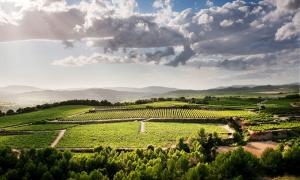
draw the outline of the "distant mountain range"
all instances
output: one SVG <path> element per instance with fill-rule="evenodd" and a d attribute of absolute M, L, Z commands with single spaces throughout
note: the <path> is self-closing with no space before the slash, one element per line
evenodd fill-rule
<path fill-rule="evenodd" d="M 35 87 L 27 86 L 16 86 L 0 87 L 0 106 L 5 102 L 9 104 L 13 103 L 21 106 L 25 106 L 32 105 L 62 101 L 73 99 L 88 99 L 101 100 L 105 99 L 112 102 L 125 101 L 133 101 L 138 99 L 142 99 L 154 97 L 177 97 L 181 96 L 196 97 L 208 95 L 231 95 L 254 94 L 275 94 L 297 92 L 299 93 L 299 83 L 294 84 L 280 85 L 274 85 L 256 86 L 252 85 L 246 86 L 239 86 L 221 87 L 212 89 L 204 90 L 188 90 L 165 87 L 157 86 L 152 86 L 141 88 L 121 87 L 99 88 L 77 89 L 71 89 L 51 90 L 43 89 Z"/>
<path fill-rule="evenodd" d="M 3 94 L 15 94 L 28 92 L 37 91 L 42 91 L 42 89 L 36 87 L 28 86 L 12 85 L 13 86 L 1 87 L 0 88 L 0 95 Z"/>
<path fill-rule="evenodd" d="M 149 87 L 138 88 L 122 87 L 116 87 L 106 88 L 109 89 L 119 91 L 135 92 L 146 93 L 158 94 L 162 93 L 166 93 L 171 91 L 175 91 L 179 89 L 175 88 L 172 88 L 159 86 L 147 86 Z"/>
<path fill-rule="evenodd" d="M 243 86 L 237 85 L 239 86 L 220 87 L 212 89 L 204 90 L 178 90 L 165 93 L 163 96 L 172 96 L 170 97 L 187 96 L 191 97 L 198 96 L 206 96 L 211 95 L 209 96 L 222 95 L 233 95 L 231 96 L 238 95 L 261 95 L 261 96 L 269 94 L 269 95 L 291 93 L 299 93 L 300 89 L 300 84 L 298 83 L 293 83 L 295 84 L 277 85 L 261 85 L 263 86 L 247 85 Z"/>

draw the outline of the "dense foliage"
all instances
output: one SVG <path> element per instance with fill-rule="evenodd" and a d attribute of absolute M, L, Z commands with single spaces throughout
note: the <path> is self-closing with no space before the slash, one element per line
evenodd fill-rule
<path fill-rule="evenodd" d="M 123 179 L 209 179 L 213 180 L 224 179 L 254 179 L 264 176 L 275 176 L 282 175 L 286 173 L 295 175 L 299 175 L 300 161 L 300 146 L 295 145 L 285 150 L 281 149 L 274 150 L 268 149 L 264 152 L 261 158 L 258 158 L 240 148 L 232 152 L 217 155 L 211 161 L 205 158 L 207 156 L 202 149 L 201 145 L 195 149 L 189 149 L 191 152 L 186 152 L 178 146 L 177 149 L 168 149 L 166 150 L 149 148 L 145 150 L 138 149 L 132 152 L 119 152 L 109 148 L 98 148 L 96 154 L 77 156 L 69 152 L 61 152 L 57 150 L 49 148 L 40 150 L 32 150 L 21 153 L 19 157 L 9 148 L 0 148 L 0 179 L 53 179 L 57 180 L 62 179 L 112 179 L 116 180 Z M 207 143 L 207 139 L 202 143 Z"/>

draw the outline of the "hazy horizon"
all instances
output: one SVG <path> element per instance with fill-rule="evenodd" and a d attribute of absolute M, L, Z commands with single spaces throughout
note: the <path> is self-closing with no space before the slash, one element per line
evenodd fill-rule
<path fill-rule="evenodd" d="M 293 83 L 275 84 L 236 84 L 220 86 L 210 87 L 212 88 L 197 89 L 187 88 L 175 87 L 171 87 L 162 85 L 158 85 L 140 86 L 106 86 L 100 87 L 102 86 L 86 87 L 69 87 L 63 88 L 47 87 L 43 87 L 30 85 L 20 84 L 13 84 L 2 86 L 0 86 L 0 88 L 14 87 L 14 86 L 38 88 L 42 90 L 71 90 L 90 89 L 98 88 L 101 89 L 105 89 L 124 88 L 138 88 L 136 89 L 152 87 L 172 88 L 180 90 L 206 90 L 220 88 L 224 88 L 238 86 L 244 87 L 251 86 L 269 86 L 267 85 L 276 86 L 294 84 L 300 84 L 299 82 L 291 82 Z"/>

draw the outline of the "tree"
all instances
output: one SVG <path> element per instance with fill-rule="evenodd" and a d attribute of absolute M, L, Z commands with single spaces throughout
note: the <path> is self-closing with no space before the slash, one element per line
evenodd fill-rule
<path fill-rule="evenodd" d="M 6 114 L 7 115 L 11 115 L 15 114 L 14 110 L 11 109 L 7 111 Z"/>
<path fill-rule="evenodd" d="M 282 173 L 282 165 L 283 161 L 281 152 L 280 152 L 276 150 L 271 149 L 273 148 L 269 148 L 265 149 L 260 159 L 260 163 L 262 166 L 264 172 L 269 175 L 281 175 Z"/>
<path fill-rule="evenodd" d="M 5 115 L 5 113 L 0 110 L 0 117 Z"/>
<path fill-rule="evenodd" d="M 197 166 L 190 168 L 186 174 L 185 175 L 183 179 L 190 180 L 194 179 L 201 180 L 207 179 L 207 178 L 209 174 L 209 170 L 207 165 L 202 163 L 198 163 Z"/>
<path fill-rule="evenodd" d="M 215 180 L 222 179 L 232 179 L 236 178 L 249 179 L 255 179 L 260 173 L 259 162 L 257 158 L 248 152 L 244 152 L 243 148 L 238 148 L 238 149 L 232 152 L 230 152 L 222 154 L 218 154 L 215 160 L 211 163 L 210 170 L 210 175 L 212 179 L 217 179 Z"/>
<path fill-rule="evenodd" d="M 187 144 L 185 143 L 184 142 L 184 138 L 182 137 L 178 139 L 176 145 L 176 149 L 180 150 L 181 151 L 182 150 L 186 152 L 190 152 L 190 150 Z"/>
<path fill-rule="evenodd" d="M 212 133 L 207 134 L 203 128 L 202 128 L 198 131 L 196 139 L 200 145 L 200 147 L 199 151 L 204 154 L 206 161 L 210 162 L 211 161 L 214 159 L 215 155 L 215 150 L 217 146 L 221 144 L 221 140 L 218 136 L 217 133 L 211 134 Z"/>
<path fill-rule="evenodd" d="M 285 172 L 288 172 L 295 175 L 300 175 L 300 170 L 299 172 L 300 166 L 300 146 L 296 144 L 295 144 L 290 148 L 288 148 L 285 152 L 284 150 L 283 157 L 284 164 L 285 170 Z"/>

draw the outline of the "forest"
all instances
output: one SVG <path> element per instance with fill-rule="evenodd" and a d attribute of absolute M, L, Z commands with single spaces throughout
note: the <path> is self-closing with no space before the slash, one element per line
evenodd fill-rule
<path fill-rule="evenodd" d="M 250 153 L 245 151 L 241 148 L 225 153 L 217 153 L 216 148 L 222 141 L 216 134 L 206 133 L 202 128 L 198 133 L 197 137 L 189 139 L 189 143 L 186 143 L 183 138 L 179 138 L 176 144 L 176 148 L 170 149 L 155 148 L 150 145 L 145 149 L 137 149 L 133 151 L 120 151 L 107 147 L 99 147 L 95 148 L 95 153 L 90 154 L 84 153 L 75 154 L 68 151 L 61 151 L 51 148 L 24 150 L 19 152 L 4 146 L 0 150 L 0 179 L 41 179 L 45 180 L 72 179 L 84 180 L 109 179 L 119 180 L 124 179 L 204 179 L 212 180 L 222 179 L 258 179 L 264 177 L 271 177 L 287 175 L 300 175 L 300 148 L 299 143 L 290 144 L 290 146 L 282 144 L 275 149 L 269 148 L 265 150 L 260 158 L 258 158 Z"/>

